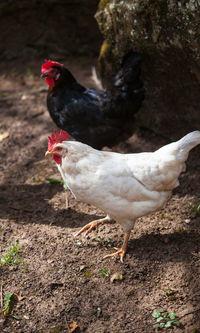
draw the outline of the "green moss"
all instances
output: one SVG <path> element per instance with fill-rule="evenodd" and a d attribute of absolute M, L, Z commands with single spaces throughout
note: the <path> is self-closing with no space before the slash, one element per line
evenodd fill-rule
<path fill-rule="evenodd" d="M 100 0 L 98 6 L 98 10 L 105 10 L 103 9 L 108 8 L 108 7 L 110 3 L 110 1 L 108 0 Z"/>
<path fill-rule="evenodd" d="M 83 271 L 82 275 L 89 280 L 90 279 L 93 277 L 94 273 L 92 269 L 85 269 L 87 270 Z"/>
<path fill-rule="evenodd" d="M 198 38 L 197 34 L 198 28 L 198 17 L 196 9 L 196 3 L 194 0 L 190 0 L 186 3 L 178 2 L 178 3 L 174 0 L 166 2 L 162 0 L 140 0 L 132 2 L 131 0 L 126 1 L 114 0 L 116 1 L 100 0 L 98 10 L 96 17 L 101 31 L 106 39 L 112 41 L 113 53 L 119 56 L 123 55 L 125 50 L 131 47 L 126 44 L 133 45 L 137 48 L 142 49 L 148 47 L 149 43 L 163 50 L 169 47 L 174 46 L 179 48 L 188 47 L 196 50 L 196 48 L 191 41 Z M 102 51 L 104 54 L 104 49 Z"/>
<path fill-rule="evenodd" d="M 112 45 L 108 40 L 104 40 L 104 42 L 103 42 L 101 47 L 99 56 L 99 60 L 103 58 L 109 57 L 112 52 Z"/>

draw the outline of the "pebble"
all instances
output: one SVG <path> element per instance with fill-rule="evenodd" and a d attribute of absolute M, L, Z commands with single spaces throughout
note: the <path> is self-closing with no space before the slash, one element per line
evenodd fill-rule
<path fill-rule="evenodd" d="M 101 316 L 102 312 L 101 307 L 97 307 L 97 317 L 99 318 Z"/>
<path fill-rule="evenodd" d="M 189 224 L 190 223 L 190 219 L 185 219 L 185 223 Z"/>

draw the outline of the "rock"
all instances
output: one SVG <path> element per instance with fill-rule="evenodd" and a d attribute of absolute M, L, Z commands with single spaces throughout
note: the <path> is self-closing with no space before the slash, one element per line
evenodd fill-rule
<path fill-rule="evenodd" d="M 104 39 L 99 56 L 99 70 L 104 86 L 108 86 L 108 80 L 118 69 L 123 56 L 131 49 L 138 51 L 142 54 L 143 59 L 142 66 L 142 76 L 146 89 L 146 97 L 143 108 L 137 115 L 137 119 L 140 125 L 148 128 L 159 134 L 174 140 L 190 131 L 200 128 L 200 67 L 199 63 L 200 55 L 200 40 L 199 42 L 200 27 L 199 23 L 200 19 L 199 1 L 193 0 L 182 1 L 170 0 L 165 1 L 161 0 L 100 0 L 98 10 L 95 16 Z"/>

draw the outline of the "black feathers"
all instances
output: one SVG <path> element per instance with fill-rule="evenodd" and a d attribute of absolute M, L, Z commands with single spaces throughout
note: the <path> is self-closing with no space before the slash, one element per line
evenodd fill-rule
<path fill-rule="evenodd" d="M 121 141 L 124 136 L 128 137 L 133 133 L 130 124 L 134 122 L 134 114 L 140 109 L 144 96 L 144 90 L 142 81 L 140 79 L 140 66 L 141 58 L 139 54 L 131 52 L 124 59 L 120 70 L 115 77 L 112 89 L 108 90 L 100 90 L 85 88 L 79 84 L 68 70 L 63 67 L 60 70 L 60 77 L 56 82 L 55 87 L 49 89 L 47 100 L 47 104 L 50 115 L 58 127 L 66 131 L 77 140 L 87 144 L 97 149 L 100 149 L 105 146 L 111 146 L 116 143 Z"/>

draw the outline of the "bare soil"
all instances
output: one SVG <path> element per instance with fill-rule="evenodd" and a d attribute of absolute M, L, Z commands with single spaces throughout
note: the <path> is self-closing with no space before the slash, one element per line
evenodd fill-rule
<path fill-rule="evenodd" d="M 62 184 L 52 184 L 47 181 L 46 177 L 61 179 L 54 162 L 43 157 L 47 148 L 47 137 L 55 128 L 46 108 L 46 85 L 39 77 L 41 63 L 39 61 L 29 62 L 29 70 L 19 61 L 10 61 L 5 65 L 0 67 L 0 84 L 2 88 L 0 98 L 0 134 L 8 132 L 7 137 L 0 142 L 1 169 L 0 182 L 1 191 L 0 198 L 0 252 L 5 255 L 12 243 L 19 242 L 19 264 L 0 265 L 0 290 L 1 308 L 4 303 L 1 298 L 12 291 L 18 297 L 8 316 L 0 315 L 0 332 L 13 333 L 39 332 L 44 333 L 70 332 L 70 323 L 75 322 L 80 326 L 73 332 L 104 333 L 154 333 L 152 312 L 160 309 L 177 313 L 180 319 L 179 327 L 174 328 L 174 332 L 200 333 L 200 243 L 199 226 L 200 214 L 193 212 L 188 208 L 199 202 L 200 192 L 200 147 L 195 148 L 189 155 L 187 170 L 180 178 L 180 185 L 174 192 L 172 198 L 163 210 L 144 218 L 139 219 L 133 231 L 124 264 L 120 263 L 119 258 L 103 260 L 104 256 L 112 252 L 113 248 L 121 245 L 123 237 L 118 224 L 106 224 L 86 237 L 74 238 L 74 233 L 90 221 L 104 215 L 99 209 L 76 201 L 70 193 L 64 189 Z M 142 128 L 142 124 L 138 122 L 136 132 L 129 141 L 114 147 L 114 151 L 127 152 L 152 151 L 169 142 L 167 138 L 160 137 L 149 131 Z M 91 79 L 91 66 L 93 59 L 80 58 L 63 60 L 81 83 L 90 86 L 94 85 Z M 115 273 L 122 273 L 122 279 L 111 282 L 110 278 Z M 69 207 L 66 209 L 66 195 L 69 195 Z M 19 316 L 18 320 L 12 316 Z M 9 72 L 4 69 L 9 67 Z"/>

